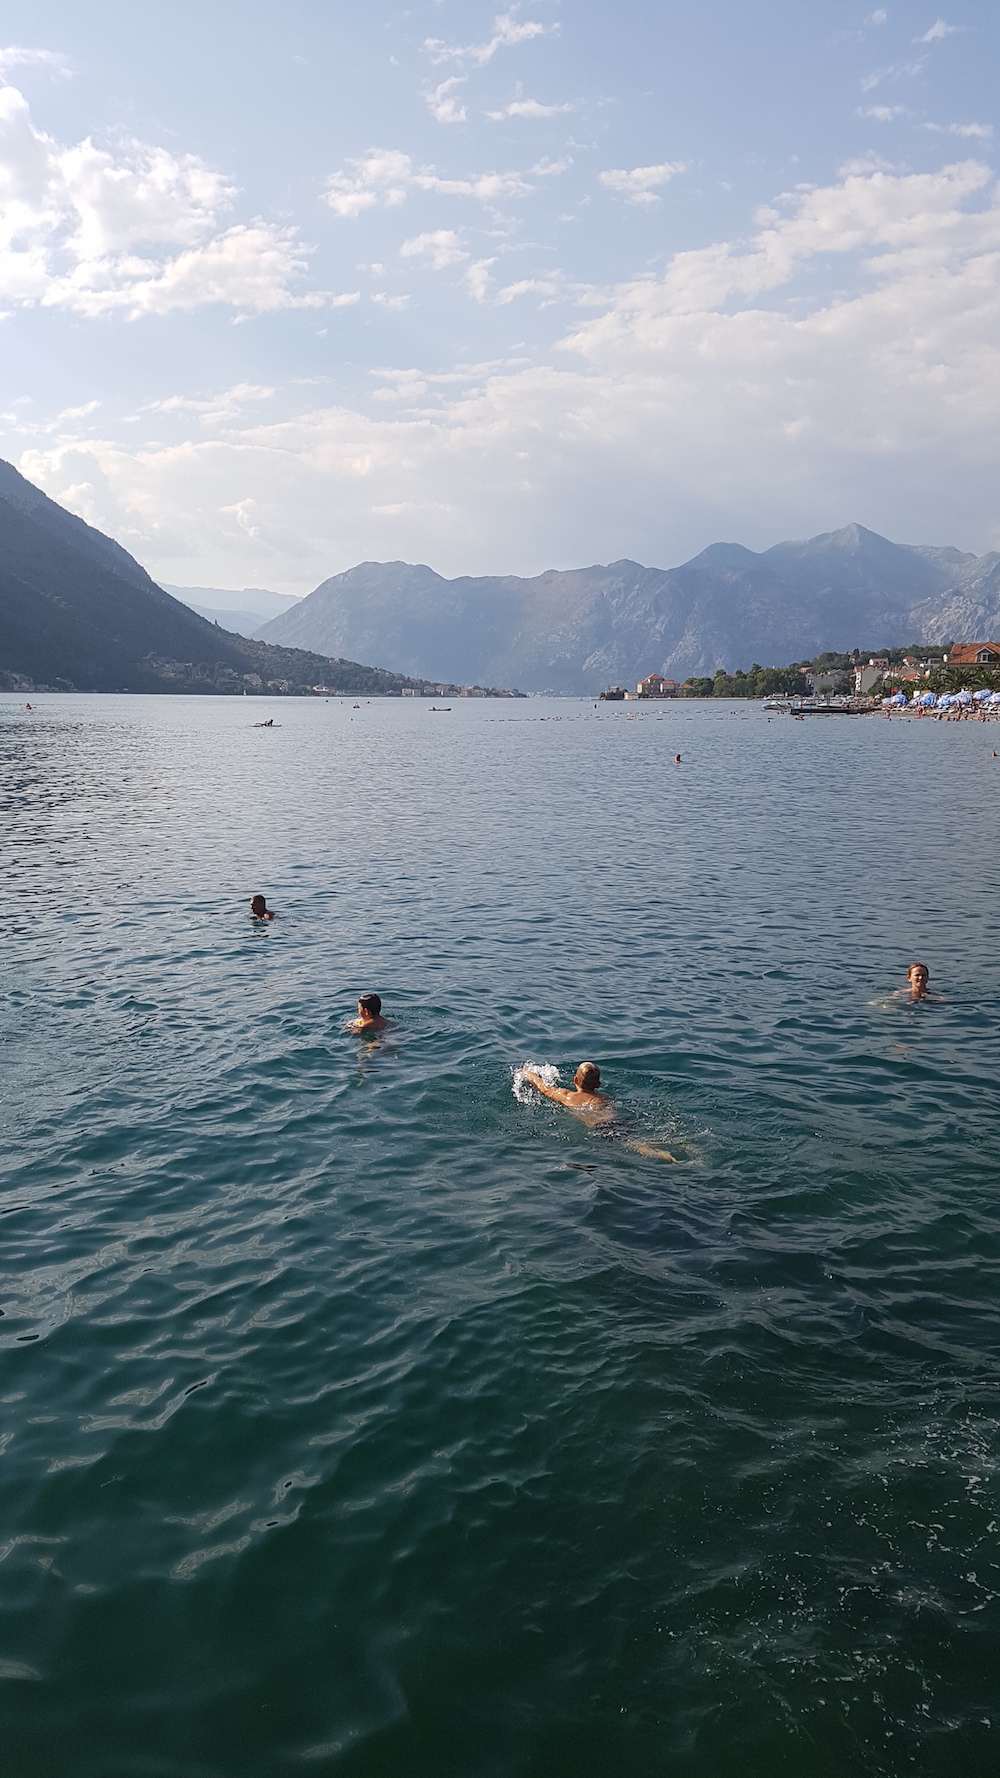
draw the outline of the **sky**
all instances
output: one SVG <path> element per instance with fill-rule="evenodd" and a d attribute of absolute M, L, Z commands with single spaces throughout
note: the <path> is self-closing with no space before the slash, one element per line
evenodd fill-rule
<path fill-rule="evenodd" d="M 360 560 L 424 561 L 444 575 L 518 573 L 628 559 L 668 568 L 720 539 L 759 548 L 858 522 L 902 542 L 999 549 L 1000 198 L 997 170 L 1000 10 L 993 0 L 904 1 L 875 9 L 822 0 L 527 0 L 504 11 L 475 0 L 366 1 L 152 0 L 0 0 L 0 454 L 64 505 L 115 537 L 166 584 L 269 588 L 299 595 Z"/>

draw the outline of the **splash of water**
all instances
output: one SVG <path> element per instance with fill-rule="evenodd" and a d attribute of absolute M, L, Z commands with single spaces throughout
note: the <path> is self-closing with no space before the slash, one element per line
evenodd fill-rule
<path fill-rule="evenodd" d="M 529 1070 L 537 1075 L 549 1085 L 556 1085 L 560 1079 L 559 1070 L 551 1064 L 526 1061 L 519 1068 L 512 1070 L 512 1090 L 515 1097 L 522 1104 L 538 1103 L 539 1095 L 525 1078 L 525 1071 Z"/>

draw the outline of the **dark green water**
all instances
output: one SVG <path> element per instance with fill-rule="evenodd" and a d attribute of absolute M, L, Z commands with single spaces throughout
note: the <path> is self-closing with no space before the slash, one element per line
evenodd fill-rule
<path fill-rule="evenodd" d="M 551 1778 L 855 1778 L 856 1774 L 987 1775 L 1000 1771 L 1000 1349 L 998 789 L 993 727 L 856 719 L 801 724 L 717 705 L 595 713 L 591 704 L 370 704 L 51 697 L 31 717 L 0 708 L 4 803 L 0 1631 L 8 1778 Z M 572 1067 L 592 1057 L 640 1131 L 687 1157 L 673 1168 L 588 1133 L 560 1108 L 515 1102 L 510 1070 L 526 1058 Z M 358 991 L 379 990 L 400 1030 L 376 1047 L 343 1034 Z M 919 956 L 948 1002 L 911 1011 L 885 1000 Z M 268 929 L 251 925 L 244 902 L 261 888 L 283 916 Z"/>

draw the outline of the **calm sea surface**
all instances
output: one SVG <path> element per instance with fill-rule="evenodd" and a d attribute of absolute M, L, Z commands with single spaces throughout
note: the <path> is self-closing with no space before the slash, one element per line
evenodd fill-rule
<path fill-rule="evenodd" d="M 1000 726 L 863 719 L 797 723 L 737 704 L 613 708 L 566 701 L 462 703 L 439 715 L 422 703 L 42 696 L 30 717 L 1 697 L 3 844 L 0 1651 L 9 1778 L 715 1778 L 994 1777 L 1000 1768 L 1000 948 L 997 921 Z M 516 1102 L 511 1070 L 528 1058 L 571 1070 L 593 1058 L 637 1131 L 683 1157 L 672 1167 L 588 1132 L 558 1106 Z M 378 990 L 399 1029 L 376 1045 L 344 1033 L 358 992 Z M 886 998 L 916 956 L 948 1002 L 911 1010 Z M 260 889 L 282 918 L 258 928 L 245 904 Z"/>

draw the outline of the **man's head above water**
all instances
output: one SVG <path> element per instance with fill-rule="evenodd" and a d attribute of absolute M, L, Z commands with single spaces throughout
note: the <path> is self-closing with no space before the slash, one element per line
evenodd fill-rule
<path fill-rule="evenodd" d="M 601 1077 L 599 1068 L 594 1062 L 582 1062 L 577 1069 L 574 1078 L 574 1085 L 577 1090 L 588 1093 L 594 1093 L 599 1089 Z"/>

